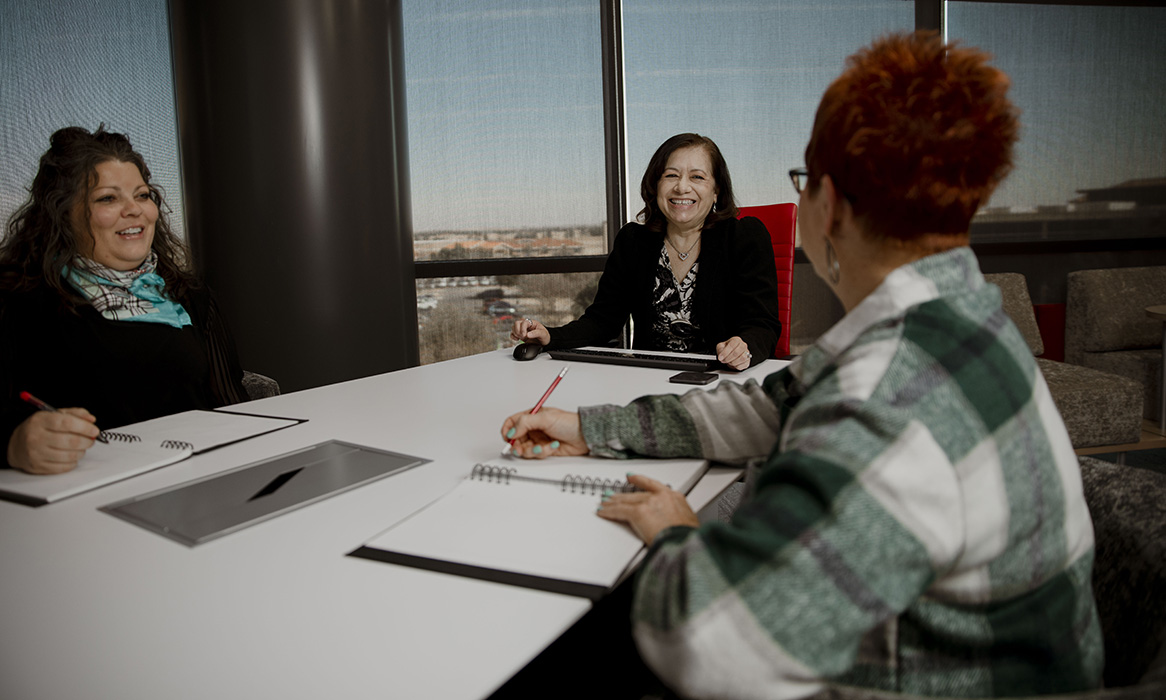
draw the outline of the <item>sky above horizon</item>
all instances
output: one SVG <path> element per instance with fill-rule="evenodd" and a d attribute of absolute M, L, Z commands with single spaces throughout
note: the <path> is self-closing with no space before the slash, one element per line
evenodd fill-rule
<path fill-rule="evenodd" d="M 415 230 L 592 225 L 606 217 L 599 5 L 592 0 L 511 0 L 467 5 L 451 0 L 404 0 L 404 14 L 410 165 Z M 688 1 L 625 0 L 623 6 L 629 217 L 641 208 L 638 183 L 652 151 L 671 134 L 692 130 L 715 139 L 727 159 L 740 205 L 795 201 L 785 172 L 800 165 L 819 97 L 852 52 L 885 32 L 912 28 L 914 4 L 900 0 L 767 1 L 711 3 Z M 1109 186 L 1128 179 L 1166 176 L 1166 130 L 1159 117 L 1166 100 L 1166 8 L 1120 8 L 948 2 L 948 37 L 986 49 L 1013 79 L 1012 98 L 1021 109 L 1023 130 L 1014 172 L 995 195 L 991 205 L 1025 207 L 1069 202 L 1079 189 Z"/>

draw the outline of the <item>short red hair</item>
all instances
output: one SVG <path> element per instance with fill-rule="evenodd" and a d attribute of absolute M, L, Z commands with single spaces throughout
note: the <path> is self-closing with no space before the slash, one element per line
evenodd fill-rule
<path fill-rule="evenodd" d="M 826 90 L 816 114 L 813 132 L 805 154 L 811 188 L 816 188 L 823 175 L 830 175 L 838 191 L 847 198 L 864 227 L 874 235 L 910 242 L 925 234 L 965 234 L 976 211 L 1012 168 L 1012 149 L 1019 132 L 1018 111 L 1006 97 L 1010 81 L 1004 73 L 988 64 L 988 55 L 976 49 L 944 44 L 933 31 L 885 36 L 847 59 L 846 69 Z"/>

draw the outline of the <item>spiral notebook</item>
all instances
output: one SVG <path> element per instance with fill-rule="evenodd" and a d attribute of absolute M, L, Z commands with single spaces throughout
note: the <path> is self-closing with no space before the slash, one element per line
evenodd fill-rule
<path fill-rule="evenodd" d="M 596 512 L 603 490 L 630 490 L 625 478 L 628 472 L 647 475 L 687 493 L 708 467 L 703 460 L 603 460 L 592 458 L 554 458 L 540 461 L 477 465 L 452 491 L 350 552 L 352 556 L 536 589 L 597 599 L 613 587 L 644 545 L 628 526 L 599 518 Z"/>
<path fill-rule="evenodd" d="M 177 462 L 212 449 L 301 423 L 307 420 L 265 416 L 229 411 L 192 410 L 101 432 L 108 442 L 97 442 L 88 450 L 73 471 L 53 475 L 35 475 L 12 469 L 0 469 L 0 498 L 35 506 L 49 503 Z"/>

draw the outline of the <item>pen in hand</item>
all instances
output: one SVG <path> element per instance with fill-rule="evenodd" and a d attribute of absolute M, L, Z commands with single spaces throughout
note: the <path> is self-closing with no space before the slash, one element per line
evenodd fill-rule
<path fill-rule="evenodd" d="M 42 411 L 57 412 L 55 408 L 26 391 L 19 392 L 21 399 Z M 108 443 L 108 439 L 100 432 L 96 439 L 100 442 L 104 443 Z"/>
<path fill-rule="evenodd" d="M 533 415 L 538 412 L 551 394 L 568 371 L 569 366 L 565 366 L 559 373 L 545 392 L 529 413 Z M 509 454 L 516 439 L 512 438 L 508 442 L 508 446 L 503 450 L 503 454 Z"/>

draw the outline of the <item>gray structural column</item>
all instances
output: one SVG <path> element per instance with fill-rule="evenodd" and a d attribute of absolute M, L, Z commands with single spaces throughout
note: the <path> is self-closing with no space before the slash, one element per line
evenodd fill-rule
<path fill-rule="evenodd" d="M 215 293 L 235 336 L 244 368 L 274 377 L 286 392 L 418 365 L 417 323 L 408 184 L 404 74 L 400 0 L 169 0 L 176 100 L 188 236 L 198 268 Z"/>

